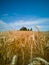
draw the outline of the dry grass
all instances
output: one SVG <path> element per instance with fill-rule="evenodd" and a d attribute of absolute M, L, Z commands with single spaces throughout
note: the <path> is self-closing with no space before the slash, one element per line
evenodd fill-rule
<path fill-rule="evenodd" d="M 46 34 L 45 36 L 44 33 L 39 31 L 38 32 L 28 31 L 9 31 L 7 32 L 0 32 L 0 64 L 3 65 L 10 65 L 11 61 L 13 56 L 16 55 L 18 56 L 18 59 L 16 64 L 19 65 L 26 65 L 31 62 L 33 58 L 37 57 L 41 57 L 47 59 L 45 60 L 49 61 L 49 55 L 48 57 L 49 54 L 48 53 L 49 49 L 47 49 L 47 43 L 49 40 L 49 36 L 47 40 Z M 48 51 L 47 52 L 47 50 L 48 50 Z M 47 54 L 48 54 L 48 55 L 47 56 Z"/>

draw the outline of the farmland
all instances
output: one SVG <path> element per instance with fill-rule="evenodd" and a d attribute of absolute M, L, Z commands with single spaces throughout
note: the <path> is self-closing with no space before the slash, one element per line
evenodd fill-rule
<path fill-rule="evenodd" d="M 38 32 L 34 32 L 34 31 L 6 31 L 6 32 L 0 32 L 0 65 L 28 65 L 30 62 L 32 62 L 33 58 L 36 58 L 36 57 L 41 57 L 41 58 L 44 58 L 47 61 L 49 62 L 49 36 L 48 35 L 49 35 L 49 32 L 40 32 L 39 30 Z M 14 56 L 16 57 L 15 59 L 17 60 L 15 60 L 15 64 L 12 64 L 12 61 L 13 61 L 12 59 L 13 59 Z M 17 55 L 15 56 L 15 55 Z M 17 56 L 17 57 L 16 56 Z"/>

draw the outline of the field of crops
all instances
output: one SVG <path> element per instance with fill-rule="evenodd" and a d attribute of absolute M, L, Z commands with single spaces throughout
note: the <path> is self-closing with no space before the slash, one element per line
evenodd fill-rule
<path fill-rule="evenodd" d="M 27 31 L 9 31 L 5 32 L 0 32 L 0 65 L 26 65 L 30 64 L 33 60 L 33 58 L 39 57 L 45 59 L 48 63 L 49 61 L 49 32 L 43 32 L 37 31 L 39 32 Z M 40 64 L 31 64 L 34 65 L 44 65 L 42 64 L 38 63 Z"/>

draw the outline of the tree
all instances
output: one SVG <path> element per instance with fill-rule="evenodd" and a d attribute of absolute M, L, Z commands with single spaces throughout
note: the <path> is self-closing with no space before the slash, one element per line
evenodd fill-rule
<path fill-rule="evenodd" d="M 29 30 L 32 31 L 32 28 Z"/>
<path fill-rule="evenodd" d="M 27 28 L 26 27 L 23 27 L 19 29 L 22 30 L 27 31 Z"/>
<path fill-rule="evenodd" d="M 21 29 L 20 27 L 20 32 L 21 30 L 24 31 L 32 31 L 32 27 L 31 29 L 27 29 L 26 27 L 22 27 Z"/>
<path fill-rule="evenodd" d="M 29 32 L 29 29 L 28 30 Z"/>

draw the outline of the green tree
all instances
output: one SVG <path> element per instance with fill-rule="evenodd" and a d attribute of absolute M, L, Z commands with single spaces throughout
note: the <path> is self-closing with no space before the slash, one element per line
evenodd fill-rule
<path fill-rule="evenodd" d="M 23 27 L 19 29 L 22 30 L 27 31 L 27 28 L 26 27 Z"/>
<path fill-rule="evenodd" d="M 32 31 L 32 28 L 29 30 Z"/>

